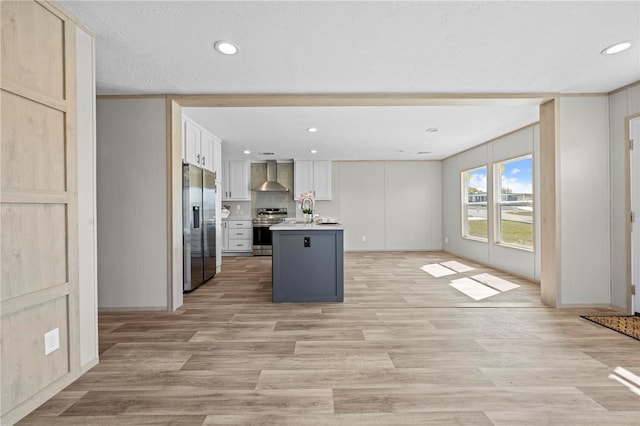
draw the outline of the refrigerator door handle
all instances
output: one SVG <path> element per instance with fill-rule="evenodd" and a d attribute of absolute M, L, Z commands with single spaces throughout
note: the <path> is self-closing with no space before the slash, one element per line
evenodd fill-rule
<path fill-rule="evenodd" d="M 196 229 L 200 228 L 200 210 L 199 206 L 193 206 L 193 228 Z"/>

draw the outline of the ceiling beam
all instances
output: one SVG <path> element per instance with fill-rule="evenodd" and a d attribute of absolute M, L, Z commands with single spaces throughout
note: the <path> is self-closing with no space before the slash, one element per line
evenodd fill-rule
<path fill-rule="evenodd" d="M 540 105 L 554 98 L 558 95 L 546 93 L 538 94 L 502 94 L 498 93 L 488 94 L 404 94 L 400 93 L 364 94 L 353 94 L 212 94 L 190 95 L 171 94 L 167 97 L 184 107 L 295 107 L 360 106 L 364 107 L 369 106 L 509 106 Z"/>

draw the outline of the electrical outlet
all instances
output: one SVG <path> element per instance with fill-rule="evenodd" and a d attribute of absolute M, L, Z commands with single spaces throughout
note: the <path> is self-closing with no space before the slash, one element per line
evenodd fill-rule
<path fill-rule="evenodd" d="M 366 242 L 366 236 L 362 236 L 362 242 Z"/>
<path fill-rule="evenodd" d="M 44 334 L 44 338 L 45 356 L 56 350 L 60 348 L 59 335 L 59 328 L 55 328 Z"/>
<path fill-rule="evenodd" d="M 445 237 L 445 241 L 443 242 L 448 243 L 448 237 Z"/>

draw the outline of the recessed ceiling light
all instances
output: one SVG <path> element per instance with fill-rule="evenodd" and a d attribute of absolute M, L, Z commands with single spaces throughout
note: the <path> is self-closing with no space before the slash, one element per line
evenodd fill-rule
<path fill-rule="evenodd" d="M 309 151 L 311 152 L 309 153 L 313 154 L 317 154 L 318 151 L 314 149 L 313 149 Z"/>
<path fill-rule="evenodd" d="M 425 130 L 427 131 L 425 132 L 431 133 L 436 132 L 439 130 L 436 128 L 429 128 Z"/>
<path fill-rule="evenodd" d="M 616 43 L 616 44 L 609 46 L 601 51 L 602 56 L 603 55 L 612 55 L 627 50 L 630 46 L 631 48 L 631 42 L 626 41 L 624 42 Z"/>
<path fill-rule="evenodd" d="M 230 42 L 226 41 L 218 41 L 214 44 L 214 48 L 219 52 L 226 55 L 233 55 L 237 53 L 239 49 L 236 45 Z"/>
<path fill-rule="evenodd" d="M 249 150 L 244 150 L 243 153 L 244 154 L 246 155 L 251 154 L 251 151 Z"/>
<path fill-rule="evenodd" d="M 415 153 L 419 155 L 424 155 L 431 154 L 431 152 L 425 151 L 422 151 Z"/>
<path fill-rule="evenodd" d="M 311 133 L 314 133 L 318 131 L 318 129 L 314 127 L 309 127 L 311 128 L 307 128 L 307 131 Z"/>

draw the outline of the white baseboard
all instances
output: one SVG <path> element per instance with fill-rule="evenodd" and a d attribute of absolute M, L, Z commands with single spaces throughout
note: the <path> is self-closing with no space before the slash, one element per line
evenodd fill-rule
<path fill-rule="evenodd" d="M 80 371 L 80 375 L 82 375 L 94 367 L 99 364 L 99 358 L 97 355 L 96 357 L 82 366 L 81 365 Z"/>

